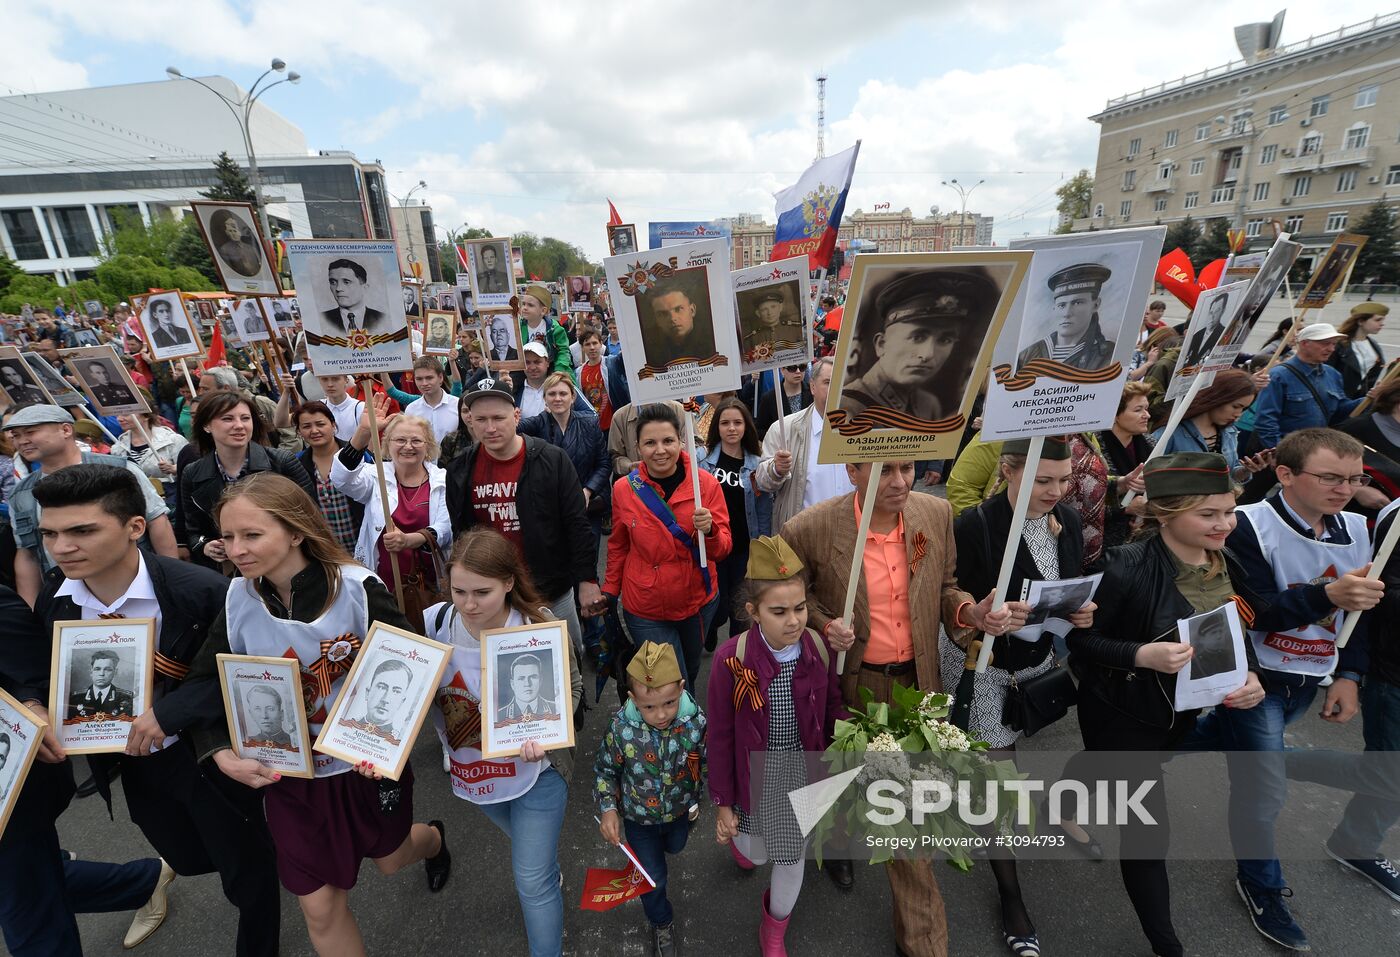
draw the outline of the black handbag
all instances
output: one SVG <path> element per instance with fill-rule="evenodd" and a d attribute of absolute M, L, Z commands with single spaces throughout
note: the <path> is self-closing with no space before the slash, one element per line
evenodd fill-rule
<path fill-rule="evenodd" d="M 1047 671 L 1023 682 L 1017 682 L 1013 674 L 1011 684 L 1007 689 L 1001 721 L 1008 729 L 1022 733 L 1027 737 L 1033 736 L 1036 732 L 1066 716 L 1070 708 L 1077 703 L 1077 688 L 1068 668 L 1065 664 L 1058 664 Z"/>

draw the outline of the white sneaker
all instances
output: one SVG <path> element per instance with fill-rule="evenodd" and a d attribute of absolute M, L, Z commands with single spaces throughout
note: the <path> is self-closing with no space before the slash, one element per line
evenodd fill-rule
<path fill-rule="evenodd" d="M 136 913 L 123 941 L 123 948 L 130 949 L 137 947 L 159 928 L 168 914 L 168 888 L 177 875 L 163 859 L 160 874 L 155 888 L 150 898 Z"/>

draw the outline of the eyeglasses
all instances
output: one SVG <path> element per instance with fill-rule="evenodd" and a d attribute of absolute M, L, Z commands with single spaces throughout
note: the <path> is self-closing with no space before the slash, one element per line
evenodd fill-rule
<path fill-rule="evenodd" d="M 1360 474 L 1349 476 L 1345 476 L 1332 473 L 1314 473 L 1299 469 L 1299 474 L 1312 475 L 1322 487 L 1333 488 L 1346 484 L 1356 488 L 1364 487 L 1370 485 L 1372 478 L 1367 474 Z"/>
<path fill-rule="evenodd" d="M 391 447 L 398 448 L 412 447 L 414 448 L 426 446 L 426 441 L 421 438 L 397 438 L 390 441 Z"/>

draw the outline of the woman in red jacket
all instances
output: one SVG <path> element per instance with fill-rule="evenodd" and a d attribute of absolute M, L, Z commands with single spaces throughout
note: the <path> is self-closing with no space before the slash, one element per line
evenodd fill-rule
<path fill-rule="evenodd" d="M 681 424 L 674 409 L 660 403 L 643 407 L 636 420 L 640 462 L 631 473 L 617 480 L 613 489 L 613 531 L 609 539 L 604 594 L 621 600 L 626 625 L 638 646 L 648 640 L 674 646 L 688 685 L 698 678 L 703 638 L 718 606 L 717 563 L 729 554 L 732 543 L 725 497 L 716 479 L 707 472 L 699 471 L 700 501 L 695 500 L 691 475 L 695 465 L 681 447 Z M 700 567 L 697 534 L 704 536 L 707 565 Z"/>

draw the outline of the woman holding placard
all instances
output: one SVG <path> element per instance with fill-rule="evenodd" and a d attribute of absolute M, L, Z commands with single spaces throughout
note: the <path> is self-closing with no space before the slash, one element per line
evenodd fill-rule
<path fill-rule="evenodd" d="M 688 684 L 698 680 L 703 638 L 718 607 L 718 565 L 732 550 L 729 518 L 723 492 L 714 476 L 697 468 L 683 449 L 680 418 L 668 404 L 648 404 L 637 413 L 636 430 L 640 461 L 631 473 L 617 480 L 613 488 L 613 531 L 609 539 L 604 595 L 620 598 L 626 625 L 637 645 L 648 640 L 674 646 Z M 699 537 L 704 541 L 706 563 L 702 567 Z"/>
<path fill-rule="evenodd" d="M 573 748 L 544 751 L 536 741 L 526 741 L 519 756 L 485 760 L 481 751 L 481 707 L 482 655 L 479 637 L 487 630 L 513 627 L 552 619 L 547 604 L 535 591 L 518 551 L 496 530 L 477 526 L 456 542 L 448 567 L 452 601 L 435 605 L 424 612 L 425 633 L 455 649 L 430 713 L 442 745 L 450 752 L 452 794 L 477 805 L 510 840 L 512 868 L 532 957 L 557 957 L 562 950 L 563 912 L 558 849 L 574 755 Z M 583 685 L 577 663 L 570 654 L 571 714 L 583 697 Z"/>
<path fill-rule="evenodd" d="M 1086 751 L 1143 752 L 1140 762 L 1117 761 L 1112 777 L 1154 783 L 1142 803 L 1156 825 L 1123 826 L 1120 867 L 1124 885 L 1155 955 L 1177 957 L 1185 953 L 1173 927 L 1165 854 L 1169 839 L 1161 764 L 1164 754 L 1179 746 L 1195 726 L 1198 710 L 1174 711 L 1176 677 L 1193 659 L 1193 647 L 1176 640 L 1178 621 L 1235 600 L 1246 623 L 1253 619 L 1254 596 L 1238 594 L 1247 579 L 1224 545 L 1235 524 L 1235 490 L 1224 457 L 1206 453 L 1174 453 L 1151 460 L 1144 469 L 1149 533 L 1145 538 L 1108 551 L 1102 563 L 1103 577 L 1097 596 L 1098 609 L 1091 626 L 1069 633 L 1070 663 L 1079 679 L 1078 716 Z M 1247 682 L 1224 698 L 1226 708 L 1252 708 L 1264 700 L 1250 641 L 1243 642 L 1250 668 Z"/>
<path fill-rule="evenodd" d="M 1207 452 L 1222 455 L 1231 471 L 1233 480 L 1242 483 L 1272 463 L 1272 456 L 1266 453 L 1243 457 L 1239 454 L 1239 430 L 1236 424 L 1247 409 L 1253 404 L 1258 387 L 1253 377 L 1242 369 L 1228 369 L 1217 372 L 1213 383 L 1199 392 L 1186 410 L 1178 428 L 1167 438 L 1164 454 L 1179 452 Z M 1158 430 L 1154 437 L 1159 440 L 1163 430 Z"/>
<path fill-rule="evenodd" d="M 441 890 L 449 878 L 451 860 L 441 822 L 412 822 L 413 774 L 408 766 L 398 782 L 380 781 L 373 765 L 352 766 L 328 755 L 316 754 L 314 779 L 286 778 L 232 750 L 216 675 L 218 653 L 286 658 L 292 652 L 301 661 L 304 696 L 313 740 L 340 691 L 362 641 L 376 622 L 412 630 L 381 581 L 351 558 L 336 542 L 319 509 L 298 485 L 278 475 L 257 474 L 234 484 L 222 497 L 215 513 L 227 554 L 242 576 L 232 581 L 222 614 L 213 624 L 187 679 L 208 689 L 201 709 L 206 729 L 194 733 L 197 750 L 234 781 L 265 790 L 265 809 L 276 850 L 279 876 L 285 888 L 298 897 L 314 950 L 324 957 L 359 957 L 366 949 L 347 900 L 364 858 L 371 858 L 382 873 L 390 874 L 423 860 L 431 892 Z"/>
<path fill-rule="evenodd" d="M 1023 582 L 1060 580 L 1082 576 L 1084 543 L 1079 515 L 1062 501 L 1070 484 L 1070 446 L 1064 441 L 1047 437 L 1035 472 L 1024 525 L 1006 595 L 1021 596 Z M 1014 633 L 995 638 L 991 666 L 974 678 L 968 734 L 1003 752 L 998 758 L 1012 758 L 1022 729 L 1019 710 L 1020 688 L 1051 672 L 1057 663 L 1053 633 L 1047 630 L 1029 641 Z M 986 594 L 995 588 L 1012 522 L 1014 505 L 1025 481 L 1029 439 L 1004 442 L 998 470 L 1007 487 L 975 508 L 962 512 L 954 522 L 959 587 L 973 594 Z M 1018 957 L 1039 955 L 1039 941 L 1021 895 L 1014 857 L 989 860 L 1001 900 L 1001 919 L 1007 947 Z M 956 689 L 963 674 L 968 652 L 944 634 L 940 636 L 940 658 L 943 687 Z M 1064 827 L 1073 846 L 1092 857 L 1103 852 L 1075 826 Z M 1091 601 L 1068 618 L 1075 627 L 1090 627 L 1096 607 Z M 1028 613 L 1031 606 L 1014 602 Z M 1067 682 L 1069 675 L 1056 671 Z"/>

